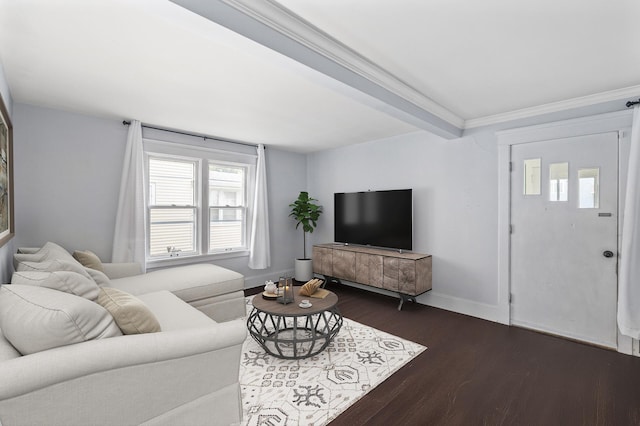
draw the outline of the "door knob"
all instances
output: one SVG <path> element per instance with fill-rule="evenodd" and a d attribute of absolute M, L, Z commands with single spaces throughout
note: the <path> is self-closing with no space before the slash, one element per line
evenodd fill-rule
<path fill-rule="evenodd" d="M 607 258 L 610 258 L 614 256 L 614 253 L 612 251 L 608 250 L 607 250 L 603 252 L 603 256 Z"/>

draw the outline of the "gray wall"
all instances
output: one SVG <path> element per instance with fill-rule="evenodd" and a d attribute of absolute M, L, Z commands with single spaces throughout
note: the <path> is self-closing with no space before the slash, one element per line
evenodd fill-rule
<path fill-rule="evenodd" d="M 0 283 L 5 283 L 9 281 L 13 270 L 12 263 L 12 257 L 14 250 L 14 244 L 15 238 L 8 241 L 4 246 L 0 248 Z M 3 67 L 0 61 L 0 93 L 10 116 L 11 121 L 14 126 L 12 115 L 13 107 L 13 103 L 12 98 L 7 81 L 5 76 Z"/>
<path fill-rule="evenodd" d="M 497 251 L 497 192 L 495 186 L 497 179 L 497 157 L 495 144 L 480 144 L 471 137 L 448 141 L 425 132 L 406 135 L 317 153 L 309 156 L 309 163 L 317 166 L 308 168 L 311 194 L 320 200 L 325 208 L 325 216 L 313 238 L 316 243 L 333 241 L 333 192 L 413 188 L 414 195 L 414 251 L 431 254 L 433 258 L 433 292 L 454 297 L 473 300 L 480 303 L 493 304 L 497 302 L 497 292 L 491 291 L 497 281 L 496 255 Z M 427 295 L 419 299 L 426 302 Z"/>
<path fill-rule="evenodd" d="M 313 243 L 333 242 L 333 192 L 412 188 L 414 192 L 414 251 L 431 254 L 433 258 L 433 290 L 418 298 L 419 302 L 498 321 L 500 316 L 498 270 L 498 160 L 496 131 L 591 115 L 625 109 L 624 101 L 616 101 L 579 109 L 525 119 L 466 131 L 463 138 L 447 141 L 424 131 L 315 153 L 308 156 L 308 180 L 310 193 L 324 205 L 325 215 L 312 239 Z"/>
<path fill-rule="evenodd" d="M 110 120 L 16 103 L 14 110 L 16 181 L 16 246 L 39 246 L 48 241 L 54 241 L 68 249 L 89 249 L 108 261 L 111 256 L 113 233 L 127 129 L 119 120 Z M 239 271 L 247 277 L 247 286 L 258 285 L 283 273 L 291 271 L 296 253 L 297 234 L 292 220 L 288 216 L 288 205 L 306 185 L 306 163 L 303 155 L 267 148 L 266 157 L 268 172 L 269 211 L 271 222 L 272 266 L 270 270 L 252 270 L 247 268 L 248 257 L 225 259 L 214 263 Z"/>
<path fill-rule="evenodd" d="M 613 102 L 579 110 L 569 111 L 467 131 L 462 139 L 447 141 L 426 132 L 422 132 L 304 155 L 269 148 L 266 152 L 269 186 L 269 211 L 271 222 L 272 267 L 265 271 L 247 269 L 247 257 L 220 260 L 215 263 L 242 272 L 247 277 L 247 287 L 256 286 L 293 269 L 293 259 L 301 255 L 303 239 L 288 216 L 289 206 L 300 190 L 308 190 L 326 209 L 309 244 L 333 241 L 333 192 L 404 188 L 414 188 L 414 251 L 433 254 L 434 290 L 418 298 L 420 302 L 492 319 L 498 300 L 498 163 L 495 131 L 622 109 L 625 102 Z M 13 246 L 38 246 L 49 240 L 58 242 L 68 249 L 91 249 L 105 259 L 110 259 L 114 221 L 127 128 L 118 120 L 109 120 L 16 103 L 13 108 L 16 194 L 16 239 L 0 250 L 4 266 L 0 265 L 5 281 Z"/>

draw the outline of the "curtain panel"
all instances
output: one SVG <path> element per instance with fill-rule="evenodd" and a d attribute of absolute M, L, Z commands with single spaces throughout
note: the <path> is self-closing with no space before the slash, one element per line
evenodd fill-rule
<path fill-rule="evenodd" d="M 146 216 L 145 211 L 146 189 L 144 170 L 144 157 L 141 122 L 137 120 L 132 120 L 129 126 L 127 141 L 123 163 L 123 167 L 113 243 L 112 262 L 138 262 L 142 267 L 142 271 L 146 271 Z"/>

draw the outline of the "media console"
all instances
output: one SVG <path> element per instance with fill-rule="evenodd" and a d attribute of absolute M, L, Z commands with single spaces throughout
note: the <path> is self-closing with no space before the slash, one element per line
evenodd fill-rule
<path fill-rule="evenodd" d="M 400 300 L 398 310 L 401 310 L 404 301 L 409 300 L 415 302 L 415 297 L 430 290 L 432 286 L 432 259 L 431 255 L 408 252 L 400 252 L 389 250 L 358 246 L 353 246 L 335 243 L 313 245 L 313 272 L 324 276 L 327 281 L 335 281 L 339 283 L 343 280 L 379 288 L 398 293 Z"/>

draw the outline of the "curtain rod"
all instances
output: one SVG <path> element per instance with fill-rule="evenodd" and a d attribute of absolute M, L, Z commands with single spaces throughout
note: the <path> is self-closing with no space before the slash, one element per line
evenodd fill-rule
<path fill-rule="evenodd" d="M 142 124 L 141 127 L 151 129 L 179 134 L 194 137 L 202 138 L 205 142 L 207 139 L 236 144 L 253 147 L 257 147 L 260 145 L 255 144 L 237 141 L 225 139 L 198 134 L 194 134 L 175 130 L 171 130 Z M 132 123 L 129 121 L 123 120 L 122 124 L 126 126 Z M 266 146 L 263 148 L 266 149 Z"/>
<path fill-rule="evenodd" d="M 640 104 L 640 99 L 637 101 L 629 101 L 626 103 L 626 107 L 630 107 L 634 105 Z"/>

